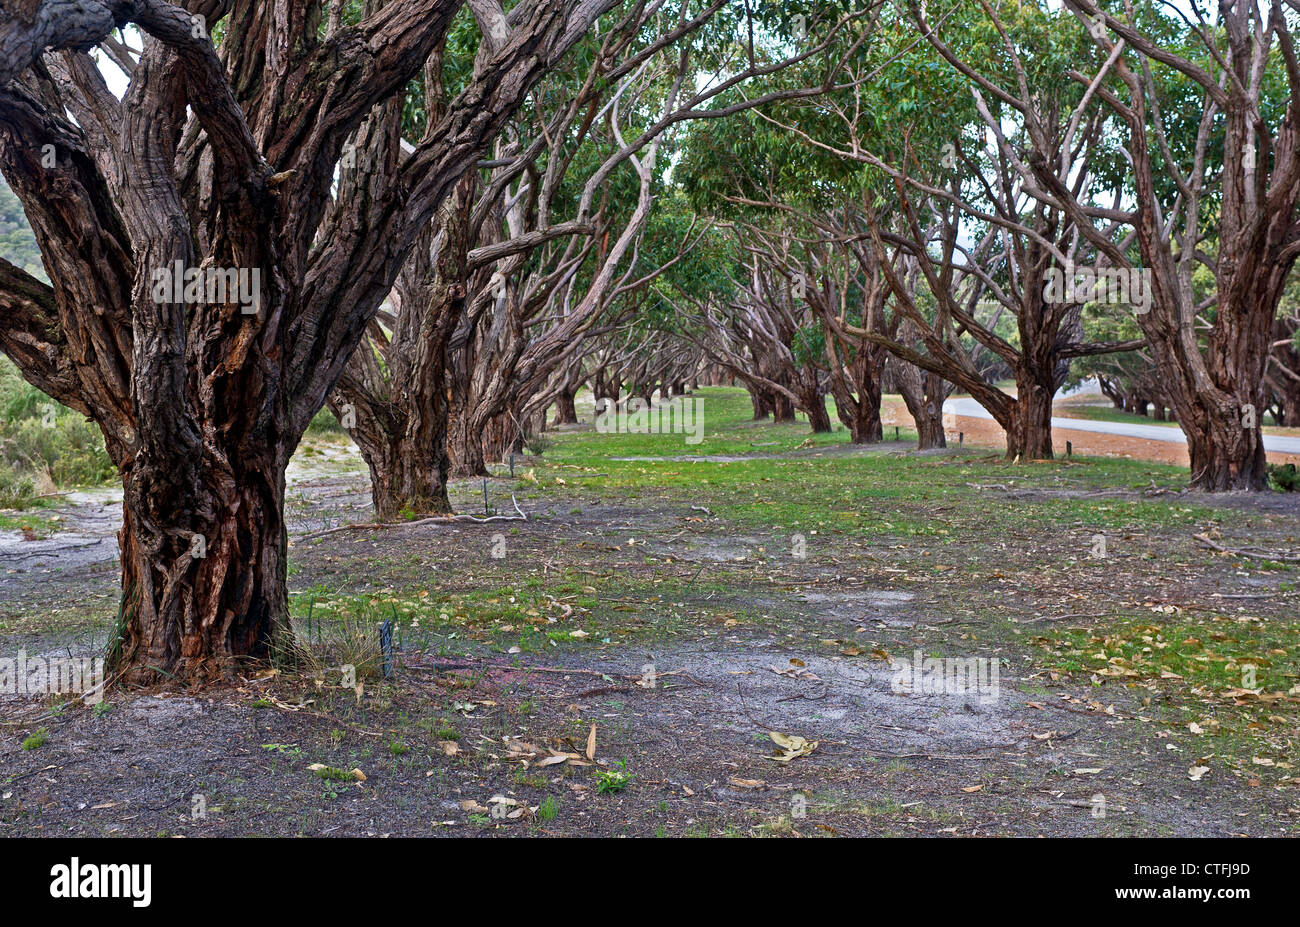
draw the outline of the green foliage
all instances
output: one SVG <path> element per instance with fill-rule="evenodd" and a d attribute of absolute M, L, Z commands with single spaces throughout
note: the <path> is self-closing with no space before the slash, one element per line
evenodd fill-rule
<path fill-rule="evenodd" d="M 57 487 L 102 485 L 116 479 L 116 471 L 105 450 L 102 436 L 97 427 L 78 414 L 58 404 L 22 380 L 11 362 L 0 356 L 0 505 L 9 497 L 31 495 L 21 487 L 35 482 L 37 475 L 47 478 Z"/>
<path fill-rule="evenodd" d="M 1268 473 L 1270 485 L 1281 491 L 1290 492 L 1300 490 L 1300 473 L 1294 463 L 1288 463 L 1283 465 L 1268 464 Z"/>
<path fill-rule="evenodd" d="M 620 760 L 617 769 L 602 770 L 597 777 L 597 794 L 614 794 L 622 791 L 630 785 L 633 777 L 626 769 L 626 760 Z"/>
<path fill-rule="evenodd" d="M 19 200 L 0 176 L 0 256 L 11 263 L 41 280 L 47 280 L 36 243 Z"/>
<path fill-rule="evenodd" d="M 341 424 L 328 407 L 322 407 L 312 419 L 306 430 L 307 434 L 317 435 L 334 434 L 347 434 Z"/>

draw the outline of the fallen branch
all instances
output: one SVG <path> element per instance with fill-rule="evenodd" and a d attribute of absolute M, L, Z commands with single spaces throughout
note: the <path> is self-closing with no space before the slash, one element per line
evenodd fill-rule
<path fill-rule="evenodd" d="M 1281 562 L 1300 563 L 1300 555 L 1293 555 L 1259 550 L 1254 548 L 1230 548 L 1222 546 L 1203 534 L 1192 535 L 1203 546 L 1218 552 L 1228 553 L 1238 556 L 1270 560 Z"/>
<path fill-rule="evenodd" d="M 516 498 L 512 493 L 511 498 L 517 515 L 478 516 L 466 514 L 433 516 L 410 521 L 385 523 L 370 523 L 350 524 L 305 535 L 293 540 L 304 541 L 347 531 L 378 530 L 413 527 L 429 524 L 461 522 L 484 523 L 500 521 L 512 521 L 527 520 L 527 516 L 518 505 Z"/>

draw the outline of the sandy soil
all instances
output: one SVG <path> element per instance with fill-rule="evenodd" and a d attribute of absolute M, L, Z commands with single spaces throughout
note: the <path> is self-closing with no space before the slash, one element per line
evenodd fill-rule
<path fill-rule="evenodd" d="M 1136 459 L 1185 466 L 1190 464 L 1186 445 L 1071 429 L 1053 428 L 1053 445 L 1058 454 L 1065 454 L 1066 441 L 1071 442 L 1074 454 Z M 964 416 L 952 416 L 953 425 L 949 427 L 948 441 L 956 443 L 960 432 L 965 442 L 978 447 L 1006 448 L 1005 432 L 995 421 Z M 887 399 L 882 403 L 882 420 L 888 428 L 897 425 L 908 428 L 913 427 L 913 420 L 901 400 Z M 1277 453 L 1269 453 L 1266 458 L 1272 463 L 1300 463 L 1300 455 Z M 1057 403 L 1055 415 L 1070 418 L 1070 403 Z"/>

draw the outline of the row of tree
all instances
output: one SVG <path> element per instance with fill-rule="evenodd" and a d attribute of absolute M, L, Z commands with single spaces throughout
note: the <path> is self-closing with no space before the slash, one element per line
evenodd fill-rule
<path fill-rule="evenodd" d="M 1172 16 L 1149 3 L 844 0 L 729 3 L 724 0 L 188 0 L 29 0 L 0 7 L 0 165 L 30 221 L 50 283 L 0 260 L 0 346 L 33 384 L 98 424 L 125 485 L 120 670 L 130 680 L 215 678 L 266 652 L 287 615 L 284 470 L 309 421 L 327 404 L 355 438 L 370 470 L 377 516 L 447 511 L 450 476 L 480 474 L 554 422 L 576 421 L 575 394 L 588 386 L 598 400 L 668 397 L 725 377 L 750 388 L 757 417 L 807 415 L 813 430 L 830 430 L 826 395 L 855 442 L 879 441 L 881 392 L 901 392 L 926 448 L 943 445 L 942 401 L 956 387 L 980 401 L 1008 433 L 1008 456 L 1051 457 L 1051 398 L 1072 373 L 1093 372 L 1115 393 L 1171 409 L 1188 435 L 1196 488 L 1262 489 L 1265 461 L 1258 427 L 1244 427 L 1247 406 L 1294 417 L 1296 318 L 1279 307 L 1300 246 L 1300 84 L 1290 3 L 1221 0 L 1213 18 Z M 256 304 L 157 300 L 152 276 L 174 265 L 201 270 L 258 269 L 262 286 Z M 1075 285 L 1081 268 L 1111 290 Z"/>

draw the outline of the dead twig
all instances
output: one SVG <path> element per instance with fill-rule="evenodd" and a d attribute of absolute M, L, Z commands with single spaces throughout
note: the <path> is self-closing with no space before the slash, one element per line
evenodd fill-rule
<path fill-rule="evenodd" d="M 1300 563 L 1300 555 L 1294 555 L 1260 550 L 1256 548 L 1229 548 L 1219 544 L 1204 534 L 1197 534 L 1192 536 L 1204 546 L 1218 552 L 1229 553 L 1237 556 L 1271 560 L 1279 562 Z"/>
<path fill-rule="evenodd" d="M 482 523 L 501 521 L 511 521 L 528 520 L 528 516 L 520 508 L 513 493 L 511 499 L 517 514 L 511 515 L 478 516 L 467 514 L 433 516 L 405 522 L 350 524 L 305 535 L 293 540 L 301 542 L 347 531 L 380 530 L 415 527 L 429 524 L 463 522 Z"/>

